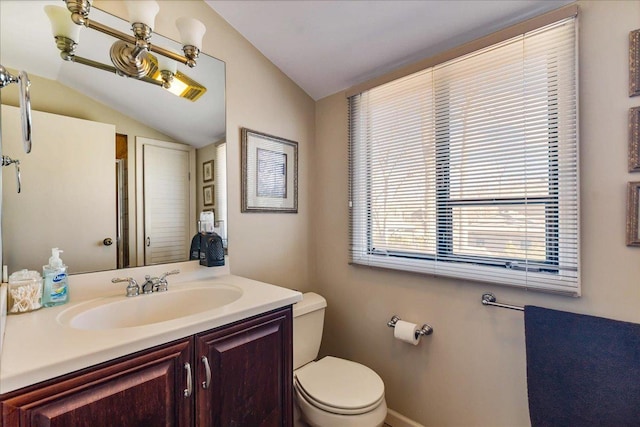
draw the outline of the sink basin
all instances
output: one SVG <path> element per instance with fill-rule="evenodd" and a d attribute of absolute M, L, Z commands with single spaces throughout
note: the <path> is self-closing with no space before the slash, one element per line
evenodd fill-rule
<path fill-rule="evenodd" d="M 58 315 L 58 322 L 64 325 L 75 329 L 92 330 L 100 330 L 126 328 L 144 326 L 182 318 L 225 306 L 239 299 L 243 293 L 240 288 L 228 285 L 207 285 L 203 286 L 176 287 L 164 292 L 142 295 L 134 297 L 107 297 L 89 301 L 72 306 Z"/>

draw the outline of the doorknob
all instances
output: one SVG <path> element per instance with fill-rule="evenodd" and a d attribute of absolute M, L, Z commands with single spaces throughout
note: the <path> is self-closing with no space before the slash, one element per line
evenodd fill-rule
<path fill-rule="evenodd" d="M 114 243 L 113 242 L 111 238 L 105 238 L 103 241 L 103 245 L 106 246 L 110 246 Z"/>
<path fill-rule="evenodd" d="M 147 237 L 146 242 L 146 246 L 149 247 L 151 243 L 150 242 L 150 237 Z"/>

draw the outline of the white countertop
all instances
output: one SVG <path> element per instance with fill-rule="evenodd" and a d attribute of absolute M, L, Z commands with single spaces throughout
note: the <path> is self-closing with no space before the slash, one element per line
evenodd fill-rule
<path fill-rule="evenodd" d="M 183 273 L 169 277 L 169 291 L 183 287 L 222 284 L 238 287 L 242 290 L 242 296 L 237 300 L 221 307 L 173 320 L 141 326 L 106 330 L 82 330 L 64 326 L 57 320 L 61 313 L 90 299 L 107 297 L 110 301 L 124 297 L 125 283 L 114 285 L 109 281 L 115 272 L 92 273 L 70 276 L 70 303 L 61 306 L 41 309 L 34 312 L 8 316 L 0 364 L 0 393 L 4 393 L 148 348 L 165 343 L 289 305 L 301 300 L 302 296 L 299 292 L 229 274 L 229 268 L 209 268 L 197 266 L 197 261 L 166 266 L 121 270 L 116 273 L 121 277 L 132 276 L 141 284 L 144 274 L 158 275 L 169 269 L 180 268 Z M 132 298 L 149 298 L 148 294 Z"/>

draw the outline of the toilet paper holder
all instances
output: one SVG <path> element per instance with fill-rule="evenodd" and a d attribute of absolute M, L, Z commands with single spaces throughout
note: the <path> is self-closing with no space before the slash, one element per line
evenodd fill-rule
<path fill-rule="evenodd" d="M 426 323 L 422 325 L 421 329 L 420 329 L 415 332 L 416 336 L 415 335 L 416 340 L 419 336 L 425 336 L 430 335 L 434 332 L 433 327 L 432 327 Z M 393 315 L 389 322 L 387 322 L 387 326 L 393 328 L 395 328 L 396 324 L 399 320 L 401 320 L 397 315 Z"/>

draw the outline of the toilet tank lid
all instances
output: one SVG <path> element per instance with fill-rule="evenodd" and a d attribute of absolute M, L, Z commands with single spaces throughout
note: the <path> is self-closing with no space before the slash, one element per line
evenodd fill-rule
<path fill-rule="evenodd" d="M 303 299 L 293 305 L 293 316 L 295 317 L 303 315 L 316 310 L 324 309 L 327 305 L 325 298 L 313 292 L 303 293 Z"/>

